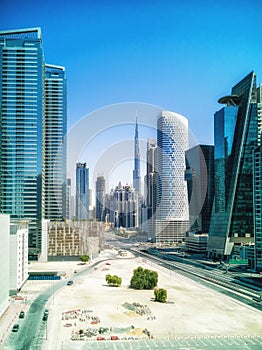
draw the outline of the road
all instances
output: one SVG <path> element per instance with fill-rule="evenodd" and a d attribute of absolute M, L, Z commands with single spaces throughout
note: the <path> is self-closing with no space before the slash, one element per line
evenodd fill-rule
<path fill-rule="evenodd" d="M 19 350 L 40 349 L 41 345 L 47 334 L 48 321 L 43 321 L 42 319 L 45 306 L 48 300 L 53 297 L 58 290 L 62 288 L 67 287 L 67 280 L 63 280 L 63 281 L 53 284 L 53 286 L 47 289 L 38 296 L 32 303 L 27 313 L 25 318 L 17 322 L 20 326 L 19 331 L 16 333 L 11 332 L 11 333 L 6 340 L 4 345 L 4 349 Z M 105 261 L 102 259 L 93 264 L 88 266 L 69 279 L 76 280 L 80 277 L 85 275 L 92 271 L 95 266 L 103 261 Z"/>

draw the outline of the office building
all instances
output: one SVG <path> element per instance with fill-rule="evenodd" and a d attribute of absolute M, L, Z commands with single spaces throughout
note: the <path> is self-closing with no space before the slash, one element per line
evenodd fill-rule
<path fill-rule="evenodd" d="M 254 248 L 254 267 L 257 271 L 262 272 L 262 146 L 260 146 L 254 151 L 253 160 L 253 175 L 254 197 L 254 238 L 255 236 L 254 243 L 255 243 Z"/>
<path fill-rule="evenodd" d="M 116 187 L 113 193 L 114 207 L 114 226 L 117 228 L 138 228 L 139 222 L 139 217 L 138 219 L 139 214 L 138 193 L 135 189 L 128 185 L 122 185 L 121 182 Z"/>
<path fill-rule="evenodd" d="M 225 105 L 222 109 L 215 113 L 214 122 L 214 137 L 215 197 L 213 206 L 209 233 L 208 248 L 208 253 L 210 257 L 221 258 L 229 256 L 234 253 L 234 247 L 254 242 L 254 212 L 253 208 L 254 204 L 253 189 L 253 152 L 260 145 L 261 127 L 261 113 L 259 112 L 258 95 L 256 87 L 256 77 L 253 71 L 242 80 L 232 88 L 231 95 L 221 98 L 217 101 Z"/>
<path fill-rule="evenodd" d="M 66 198 L 66 146 L 64 143 L 66 131 L 66 124 L 67 120 L 66 115 L 66 83 L 65 68 L 63 67 L 45 64 L 45 106 L 43 150 L 44 154 L 44 218 L 52 220 L 54 219 L 61 220 L 67 217 Z"/>
<path fill-rule="evenodd" d="M 189 214 L 191 231 L 196 231 L 204 233 L 208 233 L 209 231 L 210 220 L 211 216 L 214 197 L 214 146 L 210 145 L 196 145 L 196 146 L 186 151 L 187 169 L 188 198 L 189 200 Z"/>
<path fill-rule="evenodd" d="M 76 166 L 76 216 L 77 220 L 89 220 L 89 170 L 90 169 L 86 168 L 86 163 L 77 163 Z"/>
<path fill-rule="evenodd" d="M 157 207 L 157 169 L 158 163 L 157 144 L 157 140 L 152 138 L 147 140 L 147 160 L 145 180 L 145 197 L 146 219 L 146 226 L 144 230 L 147 234 L 148 238 L 151 238 L 155 236 L 155 214 Z"/>
<path fill-rule="evenodd" d="M 98 176 L 96 182 L 96 219 L 100 221 L 105 221 L 105 180 L 104 176 Z"/>
<path fill-rule="evenodd" d="M 1 126 L 1 143 L 0 194 L 0 212 L 10 214 L 11 219 L 25 219 L 29 221 L 30 232 L 29 237 L 29 246 L 37 253 L 41 247 L 42 192 L 42 149 L 43 131 L 42 124 L 44 112 L 44 61 L 41 32 L 39 28 L 0 32 L 1 86 L 1 103 L 2 114 L 0 122 Z"/>
<path fill-rule="evenodd" d="M 63 67 L 46 65 L 44 59 L 41 28 L 29 28 L 20 30 L 0 31 L 0 104 L 1 110 L 0 127 L 1 131 L 0 140 L 0 213 L 5 213 L 10 215 L 11 220 L 26 220 L 29 224 L 29 233 L 28 240 L 29 252 L 30 259 L 37 259 L 41 252 L 42 236 L 42 218 L 61 218 L 61 193 L 64 183 L 65 165 L 65 151 L 60 152 L 60 146 L 66 131 L 66 102 L 65 71 Z"/>
<path fill-rule="evenodd" d="M 182 241 L 185 237 L 185 233 L 189 228 L 189 212 L 188 203 L 187 184 L 185 180 L 185 172 L 186 168 L 185 157 L 185 153 L 188 148 L 188 122 L 186 118 L 176 113 L 164 111 L 159 114 L 157 122 L 157 139 L 158 161 L 158 183 L 156 233 L 156 242 L 173 242 Z"/>

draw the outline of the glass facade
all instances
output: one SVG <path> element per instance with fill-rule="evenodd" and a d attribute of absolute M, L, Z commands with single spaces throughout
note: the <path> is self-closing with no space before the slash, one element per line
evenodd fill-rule
<path fill-rule="evenodd" d="M 66 123 L 67 120 L 66 115 L 66 82 L 65 69 L 64 67 L 49 65 L 45 65 L 45 100 L 44 139 L 44 167 L 45 179 L 44 183 L 45 187 L 44 196 L 44 213 L 45 219 L 56 219 L 60 220 L 67 217 L 66 210 L 66 147 L 65 143 Z"/>
<path fill-rule="evenodd" d="M 66 95 L 65 72 L 63 67 L 45 65 L 41 32 L 40 28 L 31 28 L 18 30 L 0 32 L 0 161 L 0 213 L 10 214 L 11 219 L 24 219 L 29 221 L 29 237 L 28 241 L 29 255 L 35 258 L 41 252 L 42 236 L 42 219 L 59 218 L 63 215 L 58 216 L 58 201 L 60 206 L 62 202 L 61 195 L 61 188 L 65 185 L 66 155 L 64 150 L 60 147 L 63 143 L 63 138 L 66 132 Z M 51 186 L 51 178 L 57 195 L 53 197 Z"/>
<path fill-rule="evenodd" d="M 86 163 L 77 163 L 76 168 L 76 218 L 79 220 L 89 220 L 89 170 L 90 169 L 86 168 Z"/>
<path fill-rule="evenodd" d="M 0 74 L 0 143 L 1 147 L 0 160 L 0 212 L 10 214 L 12 219 L 29 219 L 29 247 L 39 249 L 41 245 L 42 192 L 42 122 L 44 94 L 44 60 L 40 29 L 29 30 L 13 32 L 0 32 L 0 59 L 1 63 Z"/>
<path fill-rule="evenodd" d="M 261 123 L 257 108 L 256 79 L 255 74 L 252 72 L 232 89 L 232 95 L 226 97 L 221 99 L 221 103 L 225 103 L 228 105 L 215 114 L 215 127 L 214 131 L 215 137 L 215 199 L 213 209 L 209 234 L 208 248 L 209 254 L 219 257 L 231 254 L 233 246 L 239 245 L 253 241 L 254 232 L 253 219 L 253 189 L 252 156 L 254 149 L 259 145 L 259 125 Z"/>
<path fill-rule="evenodd" d="M 188 147 L 188 122 L 186 118 L 178 114 L 168 111 L 164 111 L 159 114 L 157 125 L 157 141 L 158 163 L 158 181 L 157 212 L 156 233 L 157 239 L 165 241 L 176 241 L 184 238 L 185 231 L 189 228 L 189 214 L 187 188 L 185 177 L 186 164 L 185 163 L 185 152 Z"/>

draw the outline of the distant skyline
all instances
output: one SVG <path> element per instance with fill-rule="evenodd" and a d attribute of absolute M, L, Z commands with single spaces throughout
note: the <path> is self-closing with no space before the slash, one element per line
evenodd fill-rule
<path fill-rule="evenodd" d="M 230 93 L 230 88 L 254 69 L 258 83 L 262 82 L 262 30 L 261 21 L 262 5 L 261 1 L 227 0 L 215 1 L 143 1 L 135 3 L 134 1 L 75 1 L 54 2 L 47 0 L 39 3 L 32 0 L 14 1 L 2 0 L 0 4 L 0 16 L 1 30 L 35 27 L 41 27 L 43 38 L 45 61 L 66 66 L 68 90 L 68 126 L 69 130 L 80 119 L 96 110 L 109 105 L 126 102 L 135 102 L 151 104 L 184 115 L 188 120 L 190 129 L 200 144 L 213 144 L 213 114 L 222 107 L 216 101 L 222 96 Z M 89 159 L 80 159 L 85 162 L 89 165 Z"/>

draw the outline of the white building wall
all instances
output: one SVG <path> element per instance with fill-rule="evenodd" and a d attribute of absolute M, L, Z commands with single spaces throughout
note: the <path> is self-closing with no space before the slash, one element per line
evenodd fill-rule
<path fill-rule="evenodd" d="M 1 283 L 0 292 L 0 318 L 7 308 L 9 304 L 9 248 L 9 242 L 10 216 L 6 214 L 0 214 L 0 279 Z"/>
<path fill-rule="evenodd" d="M 9 276 L 10 280 L 10 287 L 9 285 L 10 294 L 13 294 L 20 290 L 23 285 L 26 281 L 28 277 L 28 223 L 25 221 L 10 223 L 10 244 L 9 248 L 10 254 L 10 272 Z"/>

